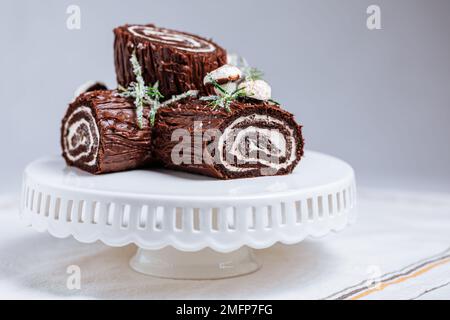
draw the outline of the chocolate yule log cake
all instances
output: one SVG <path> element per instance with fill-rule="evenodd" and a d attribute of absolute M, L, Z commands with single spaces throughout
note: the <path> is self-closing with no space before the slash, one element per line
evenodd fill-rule
<path fill-rule="evenodd" d="M 121 97 L 116 91 L 104 90 L 83 93 L 71 103 L 62 121 L 61 134 L 61 142 L 64 158 L 68 165 L 74 166 L 94 174 L 126 170 L 144 166 L 151 162 L 151 129 L 147 117 L 149 112 L 148 108 L 143 109 L 144 117 L 141 128 L 139 128 L 136 119 L 136 108 L 132 100 Z"/>
<path fill-rule="evenodd" d="M 159 110 L 156 118 L 152 141 L 155 160 L 160 162 L 164 167 L 225 179 L 287 174 L 291 172 L 299 161 L 303 154 L 303 140 L 300 126 L 295 121 L 292 114 L 271 103 L 249 99 L 234 100 L 229 107 L 229 111 L 222 109 L 213 110 L 208 102 L 197 99 L 190 98 L 175 102 Z"/>
<path fill-rule="evenodd" d="M 145 167 L 152 165 L 205 175 L 220 179 L 230 179 L 290 174 L 303 156 L 304 142 L 300 125 L 296 122 L 292 114 L 281 108 L 279 103 L 273 100 L 271 87 L 263 78 L 263 73 L 249 66 L 243 58 L 241 64 L 227 64 L 226 51 L 209 40 L 191 34 L 148 25 L 125 25 L 115 29 L 114 55 L 118 86 L 117 90 L 108 90 L 103 83 L 89 82 L 77 91 L 78 97 L 70 105 L 62 121 L 61 142 L 64 158 L 67 164 L 94 174 L 122 171 Z"/>
<path fill-rule="evenodd" d="M 115 38 L 114 45 L 114 56 L 117 81 L 119 85 L 126 87 L 136 79 L 130 61 L 130 56 L 134 50 L 143 71 L 143 77 L 146 84 L 152 85 L 158 82 L 160 92 L 167 99 L 174 95 L 180 94 L 189 90 L 199 90 L 202 95 L 212 93 L 211 88 L 207 88 L 203 83 L 203 79 L 206 74 L 226 63 L 226 51 L 210 40 L 188 33 L 157 27 L 152 24 L 146 25 L 125 25 L 114 29 Z"/>

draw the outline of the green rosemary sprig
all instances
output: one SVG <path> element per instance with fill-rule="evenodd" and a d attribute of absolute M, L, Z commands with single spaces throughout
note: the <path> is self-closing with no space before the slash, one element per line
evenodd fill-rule
<path fill-rule="evenodd" d="M 209 80 L 215 88 L 223 94 L 225 95 L 229 93 L 215 80 L 210 76 L 209 75 Z"/>
<path fill-rule="evenodd" d="M 158 81 L 152 86 L 149 86 L 147 89 L 147 94 L 151 99 L 155 100 L 159 100 L 165 97 L 160 93 L 160 92 L 158 89 L 159 84 Z"/>
<path fill-rule="evenodd" d="M 155 122 L 156 114 L 156 113 L 160 106 L 160 102 L 157 100 L 155 100 L 150 110 L 149 117 L 150 124 L 153 128 Z"/>
<path fill-rule="evenodd" d="M 244 78 L 244 80 L 262 80 L 264 76 L 264 73 L 260 70 L 256 68 L 250 66 L 246 59 L 243 57 L 236 54 L 232 54 L 230 55 L 229 56 L 229 61 L 228 63 L 237 67 L 242 70 Z"/>
<path fill-rule="evenodd" d="M 244 68 L 243 72 L 244 74 L 245 80 L 253 81 L 258 80 L 262 80 L 264 76 L 264 73 L 260 70 L 256 68 L 250 67 L 246 67 L 248 68 Z"/>
<path fill-rule="evenodd" d="M 147 87 L 147 91 L 146 102 L 147 104 L 151 105 L 151 107 L 149 115 L 150 125 L 154 126 L 155 121 L 156 113 L 160 106 L 160 99 L 165 97 L 158 90 L 159 83 L 158 81 L 152 86 Z"/>
<path fill-rule="evenodd" d="M 199 98 L 204 101 L 209 101 L 209 107 L 210 105 L 214 111 L 220 108 L 224 108 L 227 112 L 231 112 L 230 108 L 230 104 L 239 97 L 243 96 L 243 92 L 245 88 L 239 88 L 231 92 L 229 92 L 226 90 L 212 78 L 209 78 L 209 80 L 212 84 L 220 93 L 219 95 L 212 95 Z"/>
<path fill-rule="evenodd" d="M 276 101 L 272 99 L 270 99 L 266 101 L 268 101 L 268 102 L 275 105 L 280 106 L 280 105 L 281 104 Z"/>
<path fill-rule="evenodd" d="M 155 117 L 157 111 L 160 105 L 160 99 L 164 97 L 158 89 L 158 81 L 152 86 L 146 86 L 142 74 L 142 69 L 138 61 L 135 51 L 133 51 L 130 60 L 136 80 L 136 81 L 131 83 L 127 88 L 120 86 L 118 88 L 120 92 L 119 95 L 126 98 L 134 98 L 134 104 L 136 108 L 137 122 L 140 129 L 144 128 L 143 127 L 143 115 L 144 105 L 150 105 L 151 107 L 149 118 L 152 127 L 154 125 Z"/>
<path fill-rule="evenodd" d="M 188 91 L 178 95 L 173 96 L 168 100 L 163 102 L 160 106 L 161 107 L 167 106 L 168 105 L 174 102 L 184 99 L 188 97 L 195 97 L 197 96 L 199 91 L 197 90 L 190 90 Z"/>

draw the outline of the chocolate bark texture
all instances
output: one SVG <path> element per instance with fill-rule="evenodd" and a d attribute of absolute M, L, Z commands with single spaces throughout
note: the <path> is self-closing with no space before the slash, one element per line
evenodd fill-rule
<path fill-rule="evenodd" d="M 293 170 L 302 157 L 304 144 L 300 125 L 296 123 L 292 114 L 270 103 L 249 99 L 232 101 L 229 112 L 222 108 L 214 111 L 208 102 L 192 98 L 188 98 L 171 104 L 160 109 L 157 114 L 153 134 L 153 156 L 155 160 L 165 167 L 178 170 L 196 173 L 221 179 L 228 179 L 287 174 Z"/>
<path fill-rule="evenodd" d="M 144 82 L 152 85 L 158 81 L 160 91 L 167 100 L 172 96 L 183 93 L 189 90 L 198 90 L 205 95 L 213 93 L 213 89 L 204 87 L 203 80 L 206 74 L 226 63 L 226 51 L 210 40 L 188 33 L 157 27 L 152 24 L 146 25 L 125 25 L 114 29 L 115 38 L 114 45 L 114 56 L 117 81 L 120 86 L 127 87 L 131 82 L 136 81 L 132 66 L 129 60 L 134 50 L 142 69 Z"/>
<path fill-rule="evenodd" d="M 145 166 L 151 163 L 151 129 L 148 119 L 149 110 L 145 107 L 144 112 L 143 129 L 138 128 L 135 107 L 132 99 L 121 98 L 116 91 L 102 90 L 100 91 L 93 91 L 81 94 L 69 107 L 62 121 L 61 138 L 62 154 L 67 164 L 95 174 L 127 170 Z"/>

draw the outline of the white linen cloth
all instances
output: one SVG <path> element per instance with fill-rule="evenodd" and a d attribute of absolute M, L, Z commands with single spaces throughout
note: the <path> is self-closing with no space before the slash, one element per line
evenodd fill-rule
<path fill-rule="evenodd" d="M 263 265 L 262 269 L 250 275 L 230 279 L 201 281 L 172 280 L 160 279 L 138 274 L 129 268 L 128 262 L 136 248 L 132 245 L 122 248 L 111 248 L 99 242 L 94 244 L 81 244 L 72 238 L 58 239 L 25 226 L 18 216 L 18 200 L 14 197 L 0 196 L 0 298 L 7 299 L 23 298 L 30 299 L 113 299 L 117 298 L 134 299 L 336 299 L 344 298 L 369 299 L 450 299 L 450 195 L 379 191 L 367 189 L 359 192 L 358 205 L 359 209 L 357 223 L 339 233 L 329 235 L 321 239 L 309 239 L 295 245 L 278 245 L 256 252 Z M 66 270 L 71 264 L 81 267 L 81 289 L 69 290 L 66 285 L 69 275 Z"/>

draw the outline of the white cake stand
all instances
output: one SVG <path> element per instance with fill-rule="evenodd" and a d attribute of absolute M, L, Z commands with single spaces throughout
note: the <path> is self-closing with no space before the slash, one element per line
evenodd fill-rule
<path fill-rule="evenodd" d="M 110 246 L 122 246 L 134 243 L 140 248 L 130 262 L 131 267 L 139 272 L 160 277 L 183 279 L 212 279 L 230 277 L 253 272 L 260 267 L 252 250 L 271 246 L 278 241 L 287 244 L 297 243 L 309 236 L 318 237 L 344 228 L 355 217 L 355 187 L 354 172 L 349 165 L 339 159 L 315 152 L 306 152 L 304 157 L 292 175 L 223 181 L 201 176 L 165 170 L 140 170 L 95 176 L 67 166 L 60 157 L 44 158 L 29 164 L 24 173 L 21 213 L 24 219 L 38 231 L 47 231 L 56 238 L 72 236 L 80 242 L 89 243 L 99 240 Z"/>

